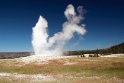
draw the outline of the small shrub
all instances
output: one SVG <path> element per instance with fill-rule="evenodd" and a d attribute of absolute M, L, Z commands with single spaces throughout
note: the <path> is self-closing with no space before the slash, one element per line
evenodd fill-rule
<path fill-rule="evenodd" d="M 89 57 L 93 57 L 94 56 L 90 54 Z"/>
<path fill-rule="evenodd" d="M 78 55 L 78 57 L 86 57 L 83 55 Z"/>
<path fill-rule="evenodd" d="M 99 57 L 99 55 L 98 54 L 94 54 L 93 57 Z"/>
<path fill-rule="evenodd" d="M 91 55 L 90 53 L 89 57 L 99 57 L 99 55 L 97 54 Z"/>

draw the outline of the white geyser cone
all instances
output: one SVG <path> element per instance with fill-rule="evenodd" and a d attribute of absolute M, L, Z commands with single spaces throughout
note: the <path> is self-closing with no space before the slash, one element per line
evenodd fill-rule
<path fill-rule="evenodd" d="M 83 16 L 83 15 L 85 12 L 82 8 L 84 7 L 79 6 L 77 9 L 79 14 L 76 14 L 75 10 L 73 6 L 74 5 L 69 4 L 66 9 L 64 13 L 66 18 L 67 18 L 67 21 L 63 23 L 63 28 L 61 32 L 59 32 L 55 33 L 53 37 L 48 38 L 47 27 L 48 27 L 46 19 L 41 16 L 39 18 L 38 22 L 37 22 L 35 27 L 33 27 L 32 40 L 32 44 L 34 49 L 35 55 L 46 56 L 55 56 L 62 55 L 62 50 L 66 42 L 70 40 L 74 35 L 75 32 L 81 35 L 84 35 L 86 32 L 85 28 L 85 24 L 83 24 L 79 25 L 80 21 L 84 19 Z"/>

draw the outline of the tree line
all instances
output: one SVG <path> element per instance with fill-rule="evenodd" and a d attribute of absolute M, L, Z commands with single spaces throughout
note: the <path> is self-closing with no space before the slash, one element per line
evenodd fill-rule
<path fill-rule="evenodd" d="M 99 55 L 97 54 L 103 55 L 116 54 L 124 53 L 124 41 L 123 43 L 109 47 L 110 48 L 101 49 L 91 50 L 87 50 L 73 51 L 69 51 L 66 53 L 64 54 L 69 55 L 79 55 L 88 54 L 92 54 Z"/>

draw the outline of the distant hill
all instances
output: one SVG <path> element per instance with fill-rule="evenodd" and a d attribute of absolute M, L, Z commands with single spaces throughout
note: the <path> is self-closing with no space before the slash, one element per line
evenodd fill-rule
<path fill-rule="evenodd" d="M 124 41 L 123 43 L 109 47 L 109 48 L 100 49 L 92 50 L 87 50 L 73 51 L 68 51 L 68 54 L 66 55 L 76 55 L 89 54 L 99 54 L 104 55 L 113 54 L 117 54 L 124 53 Z"/>
<path fill-rule="evenodd" d="M 0 59 L 10 59 L 17 58 L 30 56 L 31 53 L 29 52 L 0 52 Z"/>
<path fill-rule="evenodd" d="M 124 53 L 124 41 L 123 43 L 116 45 L 113 46 L 108 49 L 109 52 L 113 54 L 120 53 Z"/>

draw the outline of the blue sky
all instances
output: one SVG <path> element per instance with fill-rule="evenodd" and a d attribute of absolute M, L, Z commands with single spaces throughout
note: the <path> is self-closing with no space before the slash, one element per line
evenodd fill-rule
<path fill-rule="evenodd" d="M 32 51 L 32 46 L 31 42 L 32 38 L 31 39 L 32 31 L 32 26 L 33 28 L 38 20 L 40 14 L 41 15 L 48 21 L 48 32 L 50 37 L 54 35 L 54 33 L 62 31 L 62 25 L 66 20 L 65 15 L 64 17 L 64 12 L 68 4 L 72 4 L 76 9 L 79 6 L 83 6 L 86 11 L 87 9 L 87 13 L 84 14 L 85 20 L 82 21 L 86 26 L 87 33 L 83 36 L 83 39 L 78 39 L 81 37 L 76 34 L 75 33 L 75 37 L 68 41 L 64 48 L 66 49 L 64 50 L 90 50 L 99 48 L 105 48 L 124 42 L 124 4 L 123 6 L 124 1 L 122 0 L 60 0 L 62 1 L 56 0 L 0 0 L 0 52 L 19 52 Z"/>

